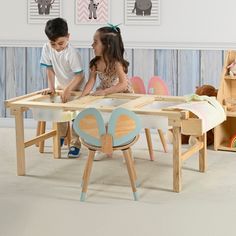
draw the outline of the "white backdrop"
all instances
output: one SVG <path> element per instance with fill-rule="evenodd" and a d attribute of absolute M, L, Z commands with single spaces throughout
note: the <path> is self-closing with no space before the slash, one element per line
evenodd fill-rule
<path fill-rule="evenodd" d="M 124 25 L 124 20 L 125 0 L 110 0 L 111 17 L 110 22 L 115 24 L 122 23 L 121 28 L 126 48 L 188 48 L 211 49 L 219 49 L 236 48 L 236 34 L 234 24 L 236 8 L 236 0 L 176 0 L 161 0 L 161 5 L 160 18 L 161 24 L 156 26 Z M 27 0 L 8 1 L 0 0 L 1 5 L 0 24 L 1 33 L 0 36 L 0 46 L 41 46 L 46 39 L 44 32 L 44 24 L 27 24 Z M 79 25 L 75 24 L 75 0 L 62 0 L 62 17 L 68 21 L 72 42 L 79 47 L 90 47 L 94 31 L 101 25 Z"/>

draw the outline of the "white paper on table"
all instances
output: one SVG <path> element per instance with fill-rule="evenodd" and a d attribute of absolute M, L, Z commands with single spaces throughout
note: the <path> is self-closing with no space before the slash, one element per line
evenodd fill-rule
<path fill-rule="evenodd" d="M 190 111 L 203 121 L 203 132 L 206 132 L 211 129 L 215 127 L 221 123 L 225 120 L 226 120 L 226 115 L 224 110 L 220 103 L 217 101 L 215 97 L 201 96 L 202 97 L 203 97 L 202 101 L 194 101 L 180 104 L 170 107 L 172 108 L 176 108 Z"/>

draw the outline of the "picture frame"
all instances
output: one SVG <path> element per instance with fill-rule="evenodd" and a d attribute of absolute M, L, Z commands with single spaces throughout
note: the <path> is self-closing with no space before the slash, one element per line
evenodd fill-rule
<path fill-rule="evenodd" d="M 50 19 L 52 19 L 57 17 L 61 17 L 61 0 L 28 0 L 28 24 L 44 24 Z"/>
<path fill-rule="evenodd" d="M 107 22 L 110 22 L 110 0 L 75 0 L 75 24 L 107 24 Z"/>
<path fill-rule="evenodd" d="M 125 24 L 128 25 L 160 25 L 160 0 L 125 0 Z"/>

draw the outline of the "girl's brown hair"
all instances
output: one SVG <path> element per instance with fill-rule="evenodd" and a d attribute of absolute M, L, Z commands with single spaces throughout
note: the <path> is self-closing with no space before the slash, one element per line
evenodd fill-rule
<path fill-rule="evenodd" d="M 128 71 L 129 62 L 124 59 L 124 46 L 119 27 L 110 27 L 106 26 L 108 27 L 103 27 L 98 29 L 97 32 L 99 32 L 101 41 L 103 46 L 103 57 L 106 65 L 105 72 L 105 73 L 109 74 L 113 74 L 115 71 L 115 64 L 116 62 L 120 62 L 123 66 L 124 72 L 127 73 Z M 91 69 L 94 65 L 96 68 L 96 63 L 100 58 L 100 56 L 97 56 L 91 60 L 90 63 L 90 67 Z"/>

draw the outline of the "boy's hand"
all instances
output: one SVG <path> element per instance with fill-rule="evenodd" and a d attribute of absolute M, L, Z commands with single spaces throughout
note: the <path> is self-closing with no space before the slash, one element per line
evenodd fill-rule
<path fill-rule="evenodd" d="M 65 103 L 69 100 L 71 93 L 70 95 L 71 91 L 67 89 L 64 89 L 60 96 L 61 96 L 61 99 L 63 103 Z"/>
<path fill-rule="evenodd" d="M 45 90 L 42 92 L 42 95 L 54 95 L 56 92 L 54 88 L 52 89 L 49 88 Z"/>

